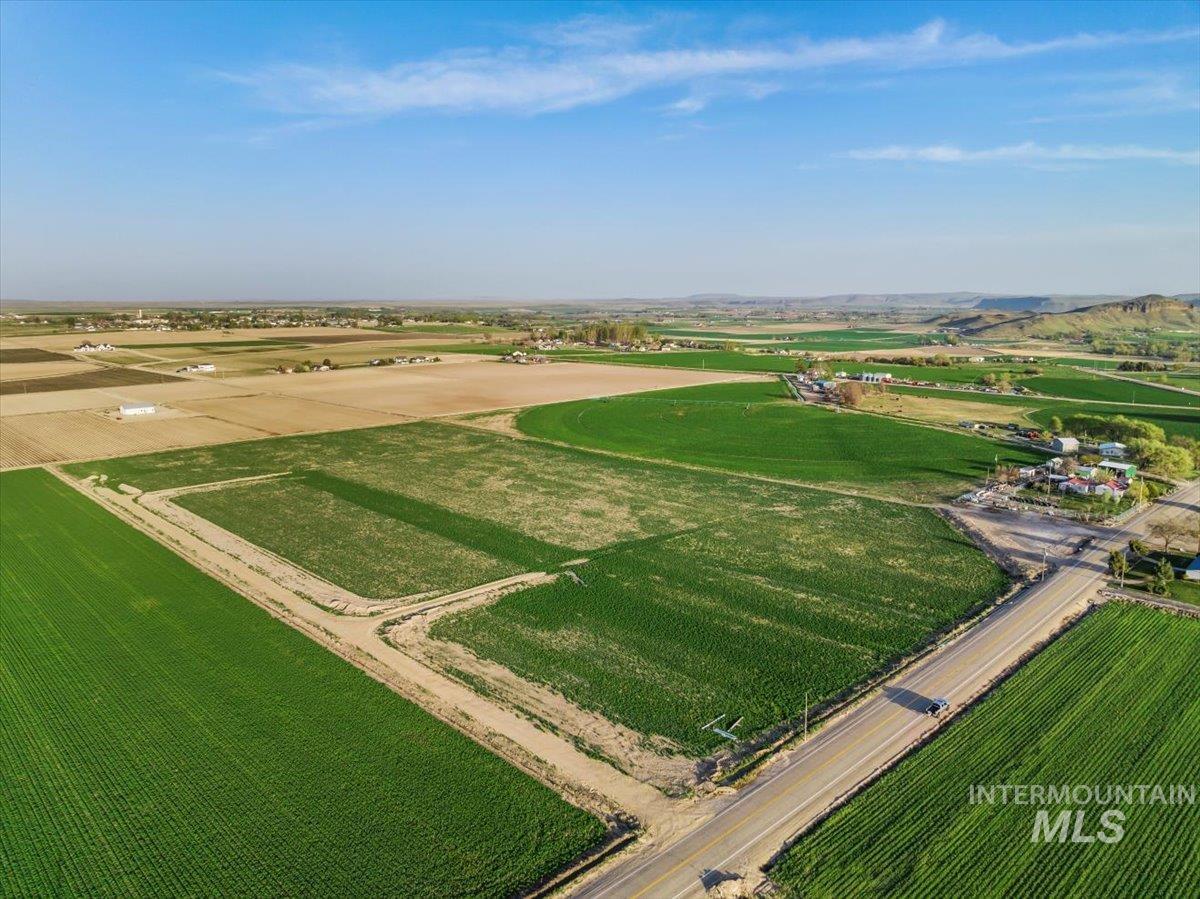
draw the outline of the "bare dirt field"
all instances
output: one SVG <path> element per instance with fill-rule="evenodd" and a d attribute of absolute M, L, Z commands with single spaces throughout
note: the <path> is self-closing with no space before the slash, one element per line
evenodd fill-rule
<path fill-rule="evenodd" d="M 225 379 L 225 384 L 251 391 L 266 389 L 282 394 L 347 406 L 418 417 L 427 417 L 486 411 L 601 396 L 735 380 L 755 379 L 750 375 L 677 369 L 595 364 L 563 363 L 535 366 L 520 366 L 491 361 L 475 361 L 456 364 L 439 363 L 425 366 L 366 368 L 286 376 L 264 376 Z"/>
<path fill-rule="evenodd" d="M 87 366 L 83 371 L 46 377 L 32 377 L 13 380 L 0 380 L 0 395 L 24 394 L 161 383 L 176 380 L 175 376 L 160 372 L 147 372 L 136 369 Z"/>
<path fill-rule="evenodd" d="M 168 414 L 121 420 L 101 410 L 87 410 L 4 417 L 0 430 L 0 467 L 8 468 L 87 458 L 101 458 L 164 449 L 234 441 L 267 436 L 263 431 L 201 415 Z"/>
<path fill-rule="evenodd" d="M 217 371 L 206 378 L 221 377 L 232 373 L 249 374 L 265 373 L 281 365 L 296 365 L 305 360 L 317 362 L 327 359 L 338 365 L 361 365 L 376 357 L 385 358 L 400 355 L 437 355 L 437 346 L 463 343 L 462 338 L 452 337 L 432 348 L 425 341 L 419 345 L 389 339 L 354 341 L 328 345 L 283 347 L 267 345 L 260 347 L 244 347 L 232 352 L 215 352 L 210 348 L 183 347 L 153 350 L 163 362 L 145 367 L 149 370 L 172 372 L 187 362 L 204 361 L 213 362 Z M 443 361 L 453 361 L 444 357 Z"/>
<path fill-rule="evenodd" d="M 99 366 L 80 360 L 64 357 L 64 358 L 41 361 L 17 362 L 0 362 L 0 382 L 78 374 L 99 370 Z"/>
<path fill-rule="evenodd" d="M 20 347 L 16 348 L 0 348 L 0 366 L 15 364 L 23 364 L 40 362 L 69 361 L 72 357 L 35 348 L 27 347 Z"/>
<path fill-rule="evenodd" d="M 234 424 L 238 424 L 264 432 L 279 435 L 313 431 L 340 430 L 392 424 L 408 419 L 401 416 L 294 397 L 262 394 L 211 399 L 188 400 L 177 403 L 180 408 Z"/>
<path fill-rule="evenodd" d="M 174 379 L 166 383 L 159 383 L 156 376 L 154 383 L 117 387 L 82 389 L 24 394 L 19 393 L 0 396 L 0 417 L 17 415 L 110 408 L 129 402 L 172 403 L 181 400 L 244 395 L 251 391 L 226 387 L 218 381 L 206 381 L 187 379 Z"/>
<path fill-rule="evenodd" d="M 315 327 L 282 327 L 262 329 L 233 329 L 222 331 L 172 331 L 164 332 L 143 330 L 56 334 L 52 335 L 4 338 L 3 348 L 34 347 L 50 351 L 68 352 L 85 340 L 96 344 L 106 342 L 118 347 L 127 346 L 133 347 L 146 344 L 188 343 L 255 340 L 292 340 L 303 342 L 322 337 L 362 334 L 374 339 L 380 336 L 382 332 L 351 328 Z"/>
<path fill-rule="evenodd" d="M 0 399 L 4 435 L 0 443 L 0 468 L 88 459 L 294 433 L 339 430 L 397 423 L 409 419 L 520 407 L 534 404 L 754 377 L 739 374 L 562 363 L 540 366 L 508 365 L 489 358 L 456 355 L 445 362 L 420 366 L 366 368 L 288 375 L 265 375 L 206 380 L 184 379 L 135 386 L 7 394 Z M 148 402 L 163 406 L 163 413 L 136 420 L 116 421 L 110 412 L 125 402 Z"/>

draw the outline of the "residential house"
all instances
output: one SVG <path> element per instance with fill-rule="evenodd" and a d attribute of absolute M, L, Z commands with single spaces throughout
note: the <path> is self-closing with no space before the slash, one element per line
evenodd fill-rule
<path fill-rule="evenodd" d="M 1073 437 L 1053 437 L 1051 444 L 1051 448 L 1054 452 L 1059 453 L 1070 454 L 1077 453 L 1079 449 L 1079 440 Z"/>

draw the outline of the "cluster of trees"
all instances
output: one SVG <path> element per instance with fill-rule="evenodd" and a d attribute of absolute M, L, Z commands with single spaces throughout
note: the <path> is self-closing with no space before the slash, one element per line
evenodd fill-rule
<path fill-rule="evenodd" d="M 580 324 L 572 329 L 567 336 L 572 340 L 596 344 L 619 343 L 636 343 L 647 339 L 648 331 L 646 323 L 639 321 L 615 321 L 607 320 Z"/>
<path fill-rule="evenodd" d="M 943 345 L 956 346 L 962 343 L 961 337 L 954 333 L 934 334 L 926 333 L 920 335 L 918 339 L 922 345 Z"/>
<path fill-rule="evenodd" d="M 328 357 L 319 363 L 315 363 L 310 360 L 306 360 L 289 367 L 295 372 L 309 372 L 322 366 L 332 369 L 337 369 L 339 366 L 331 361 Z M 276 368 L 276 371 L 283 372 L 290 366 L 281 365 Z"/>
<path fill-rule="evenodd" d="M 1168 370 L 1168 366 L 1162 362 L 1142 360 L 1134 361 L 1125 360 L 1120 362 L 1117 366 L 1117 371 L 1146 372 L 1162 372 Z"/>
<path fill-rule="evenodd" d="M 1125 443 L 1130 454 L 1140 468 L 1165 477 L 1184 477 L 1200 467 L 1200 440 L 1186 435 L 1173 435 L 1167 438 L 1163 429 L 1152 423 L 1120 415 L 1112 416 L 1079 413 L 1061 418 L 1055 415 L 1050 422 L 1052 432 L 1096 441 L 1109 440 Z"/>
<path fill-rule="evenodd" d="M 1194 349 L 1185 344 L 1165 341 L 1118 341 L 1098 337 L 1089 340 L 1091 351 L 1099 354 L 1157 357 L 1169 359 L 1176 362 L 1191 362 L 1195 357 Z"/>

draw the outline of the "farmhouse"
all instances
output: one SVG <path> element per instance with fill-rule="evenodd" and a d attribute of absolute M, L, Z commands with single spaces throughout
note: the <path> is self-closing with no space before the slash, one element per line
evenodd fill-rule
<path fill-rule="evenodd" d="M 1077 453 L 1079 449 L 1079 443 L 1078 439 L 1071 437 L 1054 437 L 1051 443 L 1051 449 L 1056 453 L 1065 453 L 1063 454 Z"/>
<path fill-rule="evenodd" d="M 122 416 L 129 416 L 148 415 L 156 413 L 157 409 L 154 404 L 146 403 L 127 403 L 120 405 L 119 411 Z"/>
<path fill-rule="evenodd" d="M 84 353 L 105 352 L 114 351 L 115 347 L 111 344 L 107 343 L 93 344 L 89 341 L 84 341 L 72 351 L 78 353 Z"/>
<path fill-rule="evenodd" d="M 1124 456 L 1127 448 L 1125 444 L 1118 442 L 1106 442 L 1100 444 L 1098 448 L 1100 455 L 1108 457 L 1120 458 Z"/>

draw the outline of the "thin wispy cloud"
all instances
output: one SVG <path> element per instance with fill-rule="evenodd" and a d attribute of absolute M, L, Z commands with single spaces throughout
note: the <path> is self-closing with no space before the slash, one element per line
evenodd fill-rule
<path fill-rule="evenodd" d="M 1197 29 L 1072 34 L 1041 41 L 1011 41 L 986 33 L 960 33 L 939 19 L 905 33 L 819 40 L 798 36 L 766 43 L 656 48 L 646 46 L 653 28 L 641 24 L 592 16 L 541 29 L 528 43 L 495 49 L 461 51 L 377 68 L 291 63 L 268 65 L 247 71 L 219 73 L 222 77 L 251 91 L 261 104 L 283 114 L 343 118 L 377 117 L 413 112 L 540 114 L 609 102 L 647 90 L 680 87 L 686 91 L 679 112 L 722 92 L 712 87 L 722 81 L 772 81 L 790 74 L 836 70 L 882 72 L 969 65 L 1138 44 L 1161 44 L 1198 38 Z M 692 91 L 693 86 L 707 84 L 708 90 Z"/>
<path fill-rule="evenodd" d="M 877 148 L 852 150 L 842 155 L 847 158 L 862 161 L 922 162 L 940 164 L 1001 163 L 1034 164 L 1092 162 L 1151 161 L 1200 166 L 1200 150 L 1183 150 L 1154 148 L 1135 145 L 1112 145 L 1108 146 L 1063 144 L 1056 146 L 1045 146 L 1032 142 L 981 149 L 966 149 L 953 145 L 908 146 L 894 145 Z"/>
<path fill-rule="evenodd" d="M 1032 125 L 1063 121 L 1154 115 L 1200 110 L 1200 91 L 1194 78 L 1177 72 L 1152 72 L 1113 72 L 1087 77 L 1088 85 L 1068 94 L 1059 101 L 1063 111 L 1037 116 L 1028 120 Z"/>

